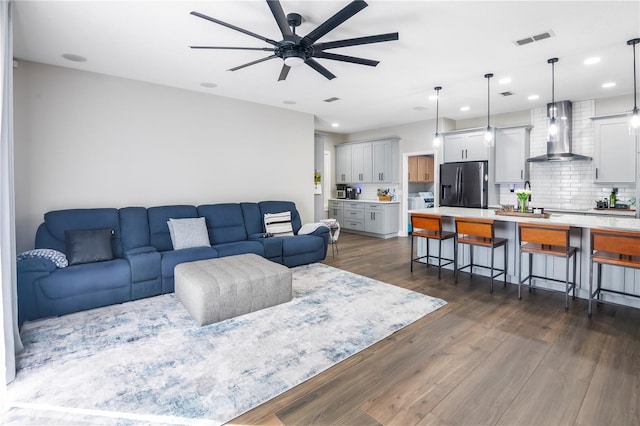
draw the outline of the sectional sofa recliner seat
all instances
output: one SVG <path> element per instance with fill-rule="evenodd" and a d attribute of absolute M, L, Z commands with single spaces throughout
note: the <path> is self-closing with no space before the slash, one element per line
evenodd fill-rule
<path fill-rule="evenodd" d="M 322 225 L 309 234 L 300 235 L 301 219 L 294 203 L 287 201 L 265 201 L 256 203 L 232 203 L 201 205 L 176 205 L 145 208 L 141 207 L 78 209 L 52 211 L 45 214 L 44 221 L 36 232 L 35 249 L 53 249 L 66 254 L 65 231 L 94 230 L 112 230 L 111 246 L 113 259 L 103 261 L 75 264 L 60 269 L 50 258 L 34 257 L 19 259 L 17 268 L 18 286 L 19 323 L 44 317 L 60 315 L 167 293 L 174 292 L 174 267 L 181 263 L 240 254 L 253 253 L 289 267 L 321 261 L 326 257 L 330 230 Z M 171 219 L 204 218 L 211 247 L 194 247 L 174 250 L 167 222 Z M 291 215 L 291 224 L 295 235 L 288 237 L 269 237 L 265 232 L 264 215 L 289 211 Z"/>

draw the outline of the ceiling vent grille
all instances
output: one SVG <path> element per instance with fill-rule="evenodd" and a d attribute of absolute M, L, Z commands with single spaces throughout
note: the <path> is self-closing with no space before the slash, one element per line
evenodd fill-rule
<path fill-rule="evenodd" d="M 512 96 L 514 93 L 510 91 L 504 91 L 506 92 L 502 92 L 499 94 L 506 97 L 508 96 Z"/>
<path fill-rule="evenodd" d="M 514 41 L 515 45 L 522 46 L 531 43 L 535 41 L 540 41 L 549 38 L 553 37 L 555 35 L 553 31 L 549 29 L 549 31 L 528 37 Z"/>
<path fill-rule="evenodd" d="M 329 103 L 334 102 L 338 100 L 340 100 L 340 98 L 336 97 L 330 97 L 332 98 L 328 98 L 323 101 Z"/>

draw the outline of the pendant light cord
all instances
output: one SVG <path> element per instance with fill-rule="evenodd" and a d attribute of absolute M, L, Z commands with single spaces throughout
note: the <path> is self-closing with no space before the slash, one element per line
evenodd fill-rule
<path fill-rule="evenodd" d="M 439 108 L 439 91 L 443 88 L 439 86 L 438 86 L 434 88 L 436 91 L 436 137 L 438 134 L 438 126 Z"/>
<path fill-rule="evenodd" d="M 487 117 L 487 129 L 491 128 L 490 127 L 490 80 L 494 75 L 491 73 L 489 73 L 484 75 L 485 78 L 487 78 L 487 112 L 488 110 Z"/>
<path fill-rule="evenodd" d="M 555 62 L 552 62 L 552 110 L 552 119 L 555 119 L 555 100 L 554 96 L 555 92 L 555 71 L 554 73 L 555 67 Z"/>
<path fill-rule="evenodd" d="M 637 98 L 636 77 L 636 45 L 638 41 L 639 40 L 635 39 L 633 45 L 633 58 L 634 86 L 634 112 L 636 112 L 638 108 L 637 107 Z"/>

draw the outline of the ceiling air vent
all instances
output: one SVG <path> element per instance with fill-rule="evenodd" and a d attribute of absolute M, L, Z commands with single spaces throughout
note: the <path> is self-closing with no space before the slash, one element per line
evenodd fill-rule
<path fill-rule="evenodd" d="M 535 41 L 540 41 L 554 36 L 555 35 L 553 31 L 549 29 L 549 31 L 528 37 L 514 41 L 515 45 L 522 46 L 531 43 Z"/>
<path fill-rule="evenodd" d="M 513 94 L 513 92 L 509 91 L 504 91 L 506 92 L 502 92 L 499 94 L 506 97 L 507 96 L 512 96 Z"/>
<path fill-rule="evenodd" d="M 333 102 L 341 99 L 337 97 L 330 97 L 332 98 L 328 98 L 323 101 L 329 103 L 332 102 Z"/>

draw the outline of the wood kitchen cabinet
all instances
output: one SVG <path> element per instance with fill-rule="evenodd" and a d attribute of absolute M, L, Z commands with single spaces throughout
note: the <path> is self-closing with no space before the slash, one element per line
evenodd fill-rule
<path fill-rule="evenodd" d="M 475 130 L 473 131 L 460 131 L 443 134 L 443 141 L 444 163 L 452 162 L 479 161 L 488 160 L 489 154 L 489 149 L 484 144 L 484 131 Z"/>
<path fill-rule="evenodd" d="M 620 115 L 592 118 L 594 127 L 594 154 L 593 161 L 595 182 L 611 184 L 636 183 L 637 136 L 629 135 L 627 115 Z"/>
<path fill-rule="evenodd" d="M 408 173 L 409 171 L 408 180 L 410 182 L 434 182 L 434 159 L 430 156 L 410 156 L 408 159 Z"/>
<path fill-rule="evenodd" d="M 495 136 L 495 169 L 494 179 L 496 184 L 523 183 L 529 179 L 529 170 L 527 160 L 529 155 L 530 137 L 530 132 L 531 126 L 520 126 L 514 127 L 496 129 Z"/>

